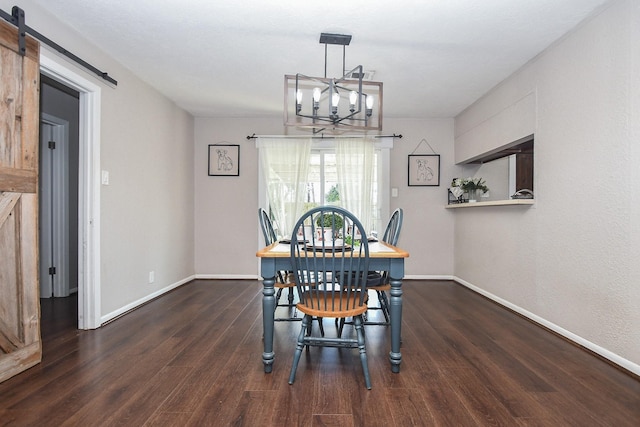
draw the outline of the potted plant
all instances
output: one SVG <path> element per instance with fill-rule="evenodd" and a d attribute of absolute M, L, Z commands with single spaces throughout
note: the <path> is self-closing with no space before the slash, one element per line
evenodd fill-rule
<path fill-rule="evenodd" d="M 477 201 L 478 193 L 484 194 L 489 190 L 485 182 L 482 178 L 472 178 L 470 177 L 465 179 L 455 178 L 452 183 L 452 187 L 457 187 L 461 188 L 464 192 L 468 194 L 468 201 L 472 203 Z"/>
<path fill-rule="evenodd" d="M 342 217 L 334 213 L 326 213 L 317 217 L 316 221 L 316 225 L 319 227 L 327 228 L 332 230 L 333 237 L 337 239 L 340 230 L 342 229 L 344 223 Z"/>

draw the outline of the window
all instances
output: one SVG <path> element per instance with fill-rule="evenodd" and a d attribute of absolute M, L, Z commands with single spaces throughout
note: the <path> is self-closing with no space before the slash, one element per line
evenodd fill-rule
<path fill-rule="evenodd" d="M 344 197 L 344 193 L 341 189 L 339 184 L 335 149 L 332 148 L 326 149 L 311 149 L 310 162 L 307 187 L 307 194 L 305 200 L 305 211 L 317 206 L 324 205 L 336 205 L 346 207 Z M 376 150 L 374 158 L 374 170 L 372 186 L 371 209 L 370 213 L 371 221 L 371 225 L 367 233 L 376 234 L 381 231 L 381 214 L 383 202 L 380 197 L 382 192 L 379 189 L 380 176 L 382 175 L 382 170 L 378 166 L 380 162 L 381 150 Z M 385 208 L 385 213 L 389 210 Z"/>
<path fill-rule="evenodd" d="M 346 193 L 353 192 L 353 187 L 349 191 L 340 188 L 339 175 L 345 176 L 344 171 L 340 174 L 338 170 L 337 150 L 335 141 L 329 138 L 313 139 L 309 147 L 307 165 L 292 165 L 297 162 L 291 158 L 286 161 L 282 161 L 283 151 L 288 157 L 292 150 L 279 150 L 277 156 L 273 156 L 272 148 L 266 148 L 273 143 L 263 143 L 259 137 L 257 142 L 260 158 L 259 205 L 271 213 L 278 236 L 287 236 L 298 217 L 313 207 L 326 204 L 333 204 L 347 208 L 360 216 L 350 205 L 355 201 L 345 200 Z M 371 183 L 371 202 L 366 204 L 368 211 L 363 213 L 362 218 L 367 217 L 369 235 L 380 233 L 389 213 L 389 149 L 392 145 L 392 138 L 381 138 L 371 142 L 375 146 L 372 164 L 372 179 L 367 180 Z M 348 166 L 348 179 L 354 180 L 361 168 Z M 296 144 L 290 138 L 286 144 Z M 301 158 L 307 158 L 302 154 L 296 154 Z M 288 146 L 297 149 L 300 145 Z M 296 180 L 305 181 L 296 183 Z"/>

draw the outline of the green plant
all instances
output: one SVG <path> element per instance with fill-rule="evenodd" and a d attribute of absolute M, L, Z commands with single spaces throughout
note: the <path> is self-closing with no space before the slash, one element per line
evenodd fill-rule
<path fill-rule="evenodd" d="M 351 235 L 347 235 L 344 239 L 344 243 L 348 245 L 354 246 L 358 246 L 361 244 L 361 240 L 357 239 L 355 241 Z"/>
<path fill-rule="evenodd" d="M 327 194 L 326 198 L 329 203 L 340 201 L 340 195 L 338 191 L 337 184 L 333 186 L 332 186 Z"/>
<path fill-rule="evenodd" d="M 332 228 L 335 232 L 339 230 L 343 227 L 343 221 L 342 217 L 336 214 L 332 213 L 327 213 L 317 217 L 316 221 L 316 225 L 320 227 Z"/>
<path fill-rule="evenodd" d="M 474 179 L 469 177 L 464 179 L 459 178 L 455 178 L 452 182 L 451 187 L 459 187 L 466 192 L 473 190 L 478 190 L 485 194 L 489 189 L 486 185 L 486 182 L 482 178 L 478 178 Z"/>

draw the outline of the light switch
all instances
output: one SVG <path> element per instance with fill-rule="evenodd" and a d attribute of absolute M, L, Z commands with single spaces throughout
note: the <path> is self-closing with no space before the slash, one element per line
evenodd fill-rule
<path fill-rule="evenodd" d="M 102 185 L 109 185 L 109 172 L 105 170 L 102 170 L 101 173 L 101 181 Z"/>
<path fill-rule="evenodd" d="M 391 197 L 398 197 L 398 188 L 392 188 L 391 191 Z"/>

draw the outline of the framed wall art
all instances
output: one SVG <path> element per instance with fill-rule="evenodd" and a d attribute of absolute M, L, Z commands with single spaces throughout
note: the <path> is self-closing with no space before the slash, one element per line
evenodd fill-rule
<path fill-rule="evenodd" d="M 208 176 L 239 176 L 240 145 L 234 144 L 223 145 L 221 144 L 208 145 Z"/>
<path fill-rule="evenodd" d="M 439 186 L 440 176 L 440 155 L 436 154 L 425 154 L 421 155 L 408 155 L 408 186 Z"/>

